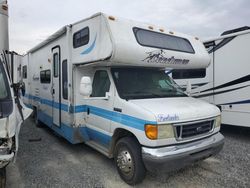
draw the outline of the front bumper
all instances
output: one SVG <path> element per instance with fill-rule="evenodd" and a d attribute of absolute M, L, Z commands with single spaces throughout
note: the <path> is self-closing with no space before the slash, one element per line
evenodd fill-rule
<path fill-rule="evenodd" d="M 200 140 L 182 144 L 158 148 L 154 148 L 142 147 L 142 158 L 145 166 L 148 171 L 157 172 L 155 171 L 166 172 L 176 170 L 193 163 L 197 161 L 202 160 L 211 156 L 217 153 L 222 149 L 224 142 L 224 137 L 221 133 L 217 133 L 209 137 Z"/>
<path fill-rule="evenodd" d="M 0 168 L 2 168 L 9 164 L 9 162 L 11 162 L 13 160 L 14 156 L 14 152 L 13 152 L 9 154 L 0 154 Z"/>

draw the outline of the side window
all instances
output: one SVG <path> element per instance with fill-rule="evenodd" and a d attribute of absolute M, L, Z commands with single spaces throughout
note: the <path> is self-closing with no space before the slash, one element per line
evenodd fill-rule
<path fill-rule="evenodd" d="M 109 92 L 110 86 L 110 82 L 107 71 L 101 70 L 99 70 L 95 72 L 94 78 L 92 86 L 92 92 L 91 97 L 105 97 L 107 91 L 108 92 Z"/>
<path fill-rule="evenodd" d="M 67 100 L 68 98 L 68 71 L 67 64 L 67 60 L 64 60 L 62 63 L 62 90 L 63 98 Z"/>
<path fill-rule="evenodd" d="M 22 69 L 23 74 L 23 78 L 26 79 L 27 79 L 27 65 L 26 65 L 24 66 L 23 67 L 23 71 Z"/>
<path fill-rule="evenodd" d="M 88 44 L 89 40 L 89 28 L 87 27 L 85 28 L 80 30 L 75 33 L 74 32 L 73 39 L 73 47 L 76 48 L 77 48 L 84 45 Z"/>
<path fill-rule="evenodd" d="M 47 84 L 51 82 L 51 71 L 49 70 L 43 70 L 45 71 L 41 71 L 40 74 L 40 83 L 47 83 Z"/>
<path fill-rule="evenodd" d="M 175 69 L 177 70 L 173 70 L 172 74 L 172 78 L 175 79 L 187 79 L 200 78 L 204 78 L 206 75 L 206 69 Z"/>
<path fill-rule="evenodd" d="M 59 58 L 58 53 L 55 53 L 53 56 L 53 67 L 54 77 L 58 77 L 59 71 Z"/>
<path fill-rule="evenodd" d="M 152 31 L 134 27 L 133 30 L 134 33 L 137 41 L 140 45 L 148 47 L 171 50 L 189 53 L 195 53 L 195 52 L 189 40 L 185 38 L 175 36 L 157 32 Z"/>

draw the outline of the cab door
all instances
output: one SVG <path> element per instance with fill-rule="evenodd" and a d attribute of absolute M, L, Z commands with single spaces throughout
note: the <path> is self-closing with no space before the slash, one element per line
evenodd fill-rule
<path fill-rule="evenodd" d="M 96 70 L 94 76 L 92 84 L 92 93 L 90 97 L 90 99 L 86 99 L 87 108 L 86 111 L 86 125 L 89 129 L 89 134 L 91 139 L 103 145 L 108 145 L 108 142 L 98 133 L 101 133 L 107 135 L 110 133 L 111 120 L 113 116 L 113 109 L 114 93 L 112 88 L 114 88 L 113 84 L 111 82 L 110 76 L 107 70 Z"/>
<path fill-rule="evenodd" d="M 53 125 L 58 126 L 60 127 L 61 123 L 61 80 L 61 76 L 60 72 L 61 66 L 61 61 L 60 46 L 55 46 L 57 47 L 52 48 L 52 68 L 53 72 L 52 81 L 52 86 L 51 90 L 52 98 L 52 109 Z"/>

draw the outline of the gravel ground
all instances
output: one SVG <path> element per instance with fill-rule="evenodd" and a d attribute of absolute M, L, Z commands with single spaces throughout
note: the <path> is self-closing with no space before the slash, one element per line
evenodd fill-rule
<path fill-rule="evenodd" d="M 21 129 L 20 138 L 20 146 L 18 156 L 16 162 L 11 164 L 7 167 L 7 187 L 11 188 L 32 187 L 49 187 L 53 188 L 74 187 L 130 187 L 122 181 L 119 176 L 114 165 L 113 161 L 107 158 L 93 149 L 83 144 L 72 145 L 62 138 L 55 135 L 52 131 L 47 128 L 36 128 L 32 120 L 28 118 Z M 148 173 L 144 181 L 136 187 L 173 187 L 184 188 L 188 187 L 192 188 L 199 187 L 250 187 L 250 129 L 237 127 L 223 126 L 222 132 L 225 137 L 225 144 L 223 150 L 217 155 L 195 164 L 179 171 L 165 174 L 154 174 Z M 41 140 L 30 142 L 29 139 L 37 139 L 41 137 Z"/>

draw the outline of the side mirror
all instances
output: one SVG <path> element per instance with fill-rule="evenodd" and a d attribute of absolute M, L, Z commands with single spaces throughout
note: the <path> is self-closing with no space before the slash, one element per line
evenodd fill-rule
<path fill-rule="evenodd" d="M 92 91 L 92 82 L 90 77 L 85 76 L 81 78 L 80 87 L 80 94 L 86 98 L 87 98 L 91 95 Z"/>
<path fill-rule="evenodd" d="M 190 81 L 188 80 L 187 82 L 186 93 L 189 97 L 191 94 L 192 86 Z"/>

